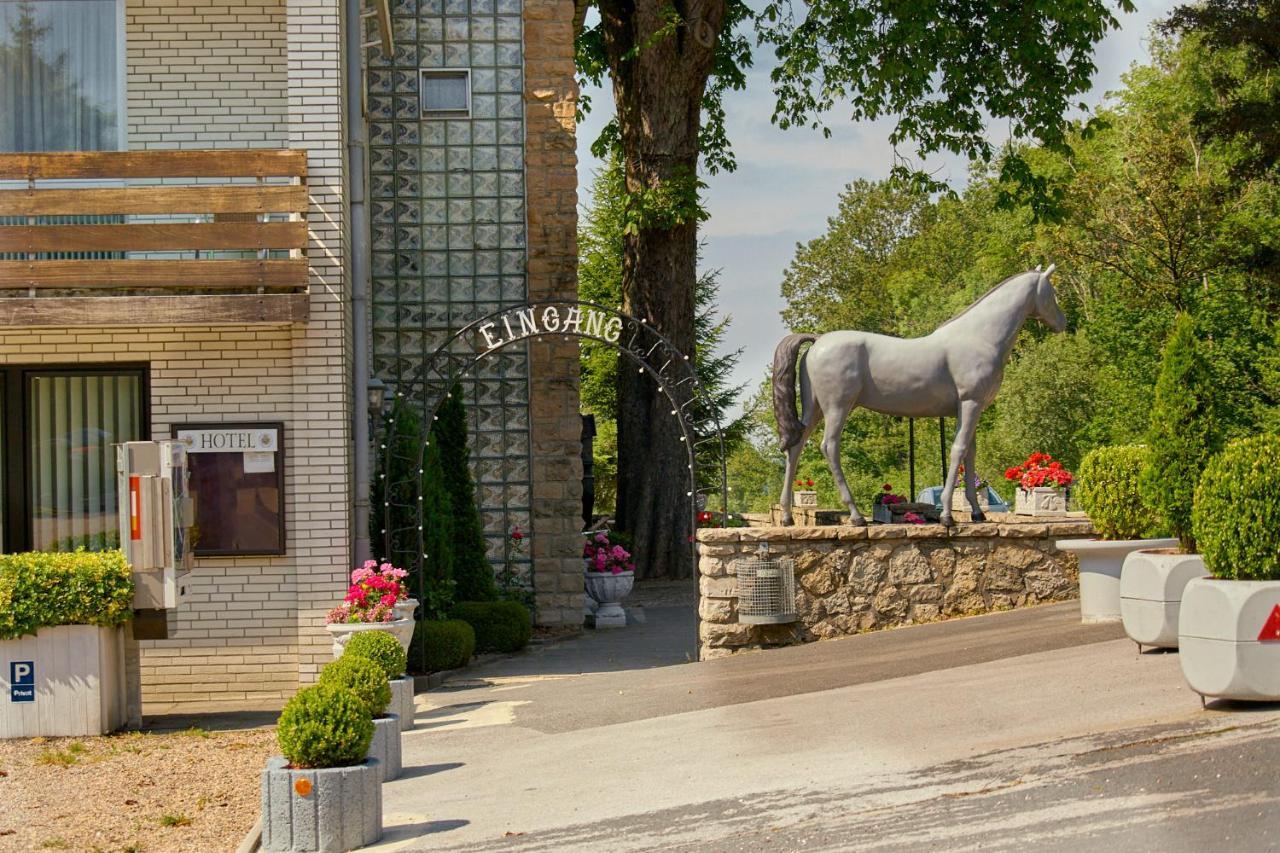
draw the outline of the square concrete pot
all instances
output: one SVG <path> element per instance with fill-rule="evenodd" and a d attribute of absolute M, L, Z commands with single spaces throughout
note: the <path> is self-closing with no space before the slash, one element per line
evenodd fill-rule
<path fill-rule="evenodd" d="M 1250 581 L 1197 578 L 1187 584 L 1183 594 L 1179 622 L 1179 657 L 1183 673 L 1190 687 L 1202 696 L 1255 701 L 1280 701 L 1280 581 Z"/>
<path fill-rule="evenodd" d="M 383 782 L 392 780 L 398 777 L 402 770 L 402 754 L 400 720 L 396 713 L 389 713 L 373 719 L 375 729 L 367 754 L 369 758 L 377 760 L 379 781 Z"/>
<path fill-rule="evenodd" d="M 1140 646 L 1178 648 L 1179 615 L 1183 591 L 1189 581 L 1208 574 L 1201 555 L 1181 553 L 1169 548 L 1160 550 L 1141 550 L 1133 552 L 1125 559 L 1120 578 L 1121 613 L 1125 633 Z"/>
<path fill-rule="evenodd" d="M 805 507 L 816 507 L 818 503 L 816 490 L 795 490 L 793 493 L 793 502 L 794 506 Z"/>
<path fill-rule="evenodd" d="M 392 700 L 389 707 L 400 718 L 400 730 L 405 731 L 413 729 L 415 724 L 415 713 L 413 680 L 410 676 L 404 675 L 399 678 L 388 680 L 392 690 Z"/>
<path fill-rule="evenodd" d="M 318 769 L 289 769 L 283 756 L 270 758 L 261 778 L 262 833 L 260 846 L 263 851 L 319 851 L 323 853 L 351 850 L 377 842 L 382 834 L 382 797 L 378 763 L 374 758 L 355 766 Z"/>
<path fill-rule="evenodd" d="M 1089 539 L 1068 539 L 1056 541 L 1056 546 L 1059 550 L 1076 553 L 1079 565 L 1080 600 L 1082 623 L 1112 622 L 1121 620 L 1120 581 L 1122 567 L 1129 553 L 1143 549 L 1154 549 L 1174 547 L 1178 544 L 1176 539 L 1114 540 Z"/>
<path fill-rule="evenodd" d="M 106 734 L 126 724 L 126 696 L 124 628 L 81 625 L 43 627 L 35 634 L 0 642 L 0 738 L 51 736 L 89 736 Z"/>
<path fill-rule="evenodd" d="M 1020 487 L 1016 490 L 1015 503 L 1015 514 L 1038 516 L 1060 516 L 1066 514 L 1068 494 L 1066 490 L 1047 487 L 1038 487 L 1030 489 L 1024 489 Z"/>

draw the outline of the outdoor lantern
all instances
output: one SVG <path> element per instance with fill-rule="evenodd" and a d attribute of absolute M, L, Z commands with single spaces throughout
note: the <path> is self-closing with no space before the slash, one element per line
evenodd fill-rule
<path fill-rule="evenodd" d="M 739 622 L 743 624 L 782 624 L 796 621 L 794 569 L 793 561 L 789 559 L 768 559 L 768 544 L 762 542 L 755 557 L 737 563 L 738 611 Z"/>
<path fill-rule="evenodd" d="M 372 377 L 367 386 L 367 407 L 369 412 L 372 416 L 376 416 L 382 413 L 387 397 L 387 387 L 385 383 L 376 377 Z"/>

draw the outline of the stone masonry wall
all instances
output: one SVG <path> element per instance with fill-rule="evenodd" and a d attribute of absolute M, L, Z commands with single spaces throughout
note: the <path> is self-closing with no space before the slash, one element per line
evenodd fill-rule
<path fill-rule="evenodd" d="M 877 525 L 860 528 L 844 527 L 708 529 L 699 532 L 700 616 L 700 656 L 702 660 L 726 656 L 742 650 L 798 643 L 911 624 L 1074 598 L 1078 595 L 1078 567 L 1074 556 L 1057 550 L 1056 539 L 1088 537 L 1093 531 L 1087 520 L 1043 523 L 965 523 L 949 529 L 941 525 Z M 797 622 L 779 625 L 751 625 L 738 623 L 736 562 L 755 556 L 761 543 L 767 543 L 770 558 L 789 558 L 794 561 Z"/>

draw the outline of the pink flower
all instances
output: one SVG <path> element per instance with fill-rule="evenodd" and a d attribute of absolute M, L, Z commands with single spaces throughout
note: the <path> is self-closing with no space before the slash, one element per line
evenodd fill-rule
<path fill-rule="evenodd" d="M 374 571 L 366 565 L 353 571 L 351 575 L 351 579 L 352 583 L 360 583 L 374 576 Z"/>
<path fill-rule="evenodd" d="M 385 594 L 380 600 L 380 604 L 386 607 L 394 607 L 397 601 L 397 596 L 394 594 Z"/>

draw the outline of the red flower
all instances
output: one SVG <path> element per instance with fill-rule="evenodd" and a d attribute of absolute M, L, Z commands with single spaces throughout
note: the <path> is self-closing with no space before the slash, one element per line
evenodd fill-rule
<path fill-rule="evenodd" d="M 515 526 L 510 534 L 510 538 L 515 541 L 521 541 L 524 537 L 524 535 L 518 526 Z"/>
<path fill-rule="evenodd" d="M 814 481 L 810 478 L 806 480 L 806 486 L 811 487 L 814 485 Z"/>
<path fill-rule="evenodd" d="M 884 483 L 882 487 L 883 490 L 888 492 L 892 490 L 892 487 L 890 483 Z"/>
<path fill-rule="evenodd" d="M 1004 477 L 1008 480 L 1013 481 L 1019 480 L 1023 472 L 1021 468 L 1016 466 L 1006 469 Z"/>

